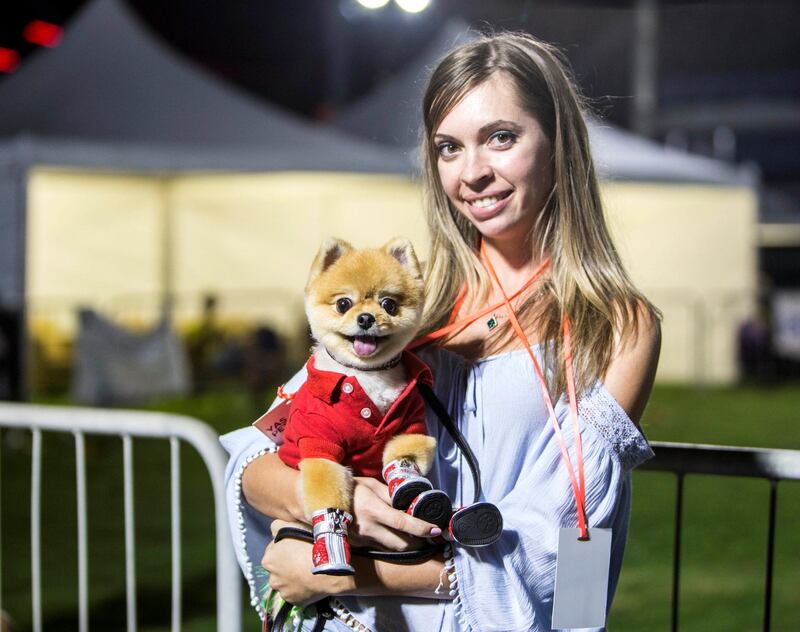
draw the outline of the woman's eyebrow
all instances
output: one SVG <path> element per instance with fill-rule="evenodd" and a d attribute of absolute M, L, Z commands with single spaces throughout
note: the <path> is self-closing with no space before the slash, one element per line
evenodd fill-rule
<path fill-rule="evenodd" d="M 523 127 L 517 123 L 512 121 L 502 119 L 498 119 L 482 126 L 478 131 L 478 136 L 484 136 L 493 131 L 500 129 L 506 129 L 521 135 Z M 434 136 L 435 141 L 443 141 L 441 140 L 456 141 L 455 137 L 445 133 L 437 132 Z"/>
<path fill-rule="evenodd" d="M 517 123 L 507 120 L 499 119 L 482 126 L 479 130 L 479 135 L 483 136 L 488 133 L 497 129 L 507 129 L 516 133 L 522 133 L 522 127 Z"/>

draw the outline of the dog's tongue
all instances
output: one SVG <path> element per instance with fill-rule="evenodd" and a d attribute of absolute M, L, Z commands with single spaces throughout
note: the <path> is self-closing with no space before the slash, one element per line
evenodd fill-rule
<path fill-rule="evenodd" d="M 373 354 L 377 348 L 376 338 L 373 336 L 356 336 L 353 345 L 355 353 L 359 356 L 365 357 Z"/>

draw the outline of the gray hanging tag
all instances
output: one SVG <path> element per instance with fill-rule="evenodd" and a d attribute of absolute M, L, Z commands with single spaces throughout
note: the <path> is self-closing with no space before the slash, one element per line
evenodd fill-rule
<path fill-rule="evenodd" d="M 552 629 L 604 627 L 606 618 L 611 543 L 611 529 L 589 528 L 589 541 L 579 541 L 580 531 L 576 528 L 560 528 L 559 533 L 555 587 L 552 621 Z"/>

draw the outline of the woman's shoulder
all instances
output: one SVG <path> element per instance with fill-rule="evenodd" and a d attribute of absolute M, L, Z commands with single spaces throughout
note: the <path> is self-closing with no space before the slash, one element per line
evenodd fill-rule
<path fill-rule="evenodd" d="M 648 304 L 638 303 L 633 325 L 615 334 L 611 359 L 602 380 L 606 388 L 633 421 L 638 424 L 643 413 L 654 382 L 661 346 L 661 335 L 660 322 L 657 314 Z"/>

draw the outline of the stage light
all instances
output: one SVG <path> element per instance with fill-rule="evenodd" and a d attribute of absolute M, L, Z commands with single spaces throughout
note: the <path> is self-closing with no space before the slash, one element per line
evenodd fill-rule
<path fill-rule="evenodd" d="M 40 20 L 32 20 L 25 28 L 23 32 L 24 39 L 31 43 L 46 47 L 54 47 L 58 45 L 61 39 L 62 33 L 61 27 L 51 23 Z"/>
<path fill-rule="evenodd" d="M 430 5 L 430 0 L 395 0 L 399 7 L 405 11 L 409 13 L 418 13 L 426 9 Z"/>
<path fill-rule="evenodd" d="M 383 7 L 387 4 L 389 0 L 356 0 L 359 4 L 368 9 L 378 9 Z"/>
<path fill-rule="evenodd" d="M 10 73 L 14 71 L 19 64 L 19 55 L 16 50 L 0 47 L 0 72 L 5 73 Z"/>

